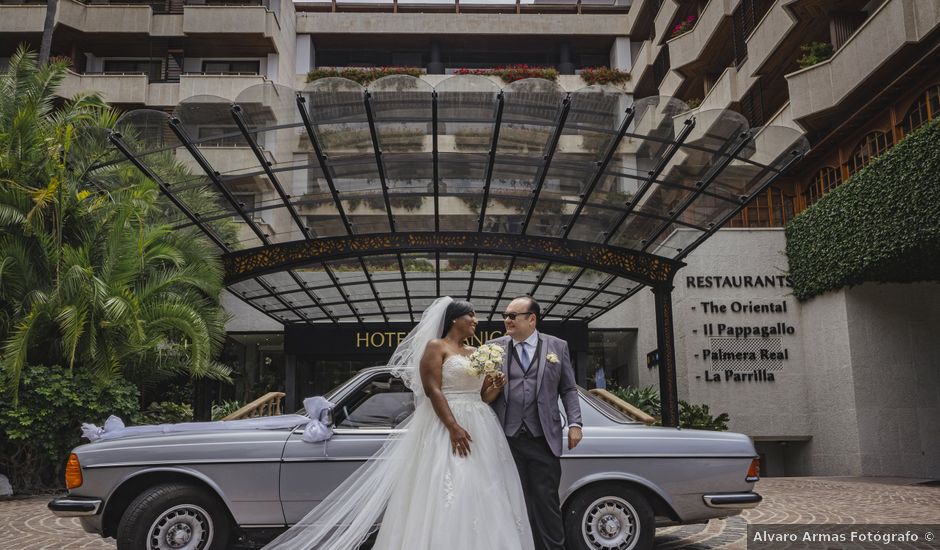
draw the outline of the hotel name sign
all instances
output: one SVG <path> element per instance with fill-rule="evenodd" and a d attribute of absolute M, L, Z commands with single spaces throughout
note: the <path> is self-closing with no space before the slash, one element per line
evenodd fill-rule
<path fill-rule="evenodd" d="M 688 338 L 695 359 L 701 362 L 703 369 L 694 377 L 707 383 L 738 382 L 773 382 L 792 358 L 791 350 L 792 342 L 798 333 L 793 321 L 790 302 L 773 289 L 788 290 L 792 285 L 788 275 L 741 274 L 737 275 L 687 275 L 684 280 L 692 312 L 698 319 L 691 330 L 693 338 Z M 773 296 L 765 300 L 759 298 L 760 293 Z M 699 340 L 694 336 L 701 336 L 705 341 Z"/>
<path fill-rule="evenodd" d="M 381 350 L 383 351 L 395 349 L 408 334 L 408 332 L 401 330 L 396 331 L 380 330 L 359 330 L 354 333 L 355 345 L 355 349 L 360 350 Z M 479 346 L 489 340 L 503 336 L 503 331 L 499 330 L 490 330 L 486 331 L 479 331 L 468 340 L 467 344 L 473 346 Z"/>
<path fill-rule="evenodd" d="M 414 325 L 401 322 L 369 322 L 365 323 L 343 323 L 335 325 L 316 325 L 298 324 L 285 326 L 285 352 L 289 354 L 351 359 L 361 356 L 388 357 L 408 334 Z M 566 340 L 572 351 L 586 351 L 588 343 L 587 326 L 585 322 L 570 322 L 565 324 L 550 322 L 539 323 L 539 330 Z M 479 323 L 475 334 L 467 341 L 469 345 L 478 346 L 487 341 L 504 335 L 505 328 L 502 322 L 484 322 Z"/>

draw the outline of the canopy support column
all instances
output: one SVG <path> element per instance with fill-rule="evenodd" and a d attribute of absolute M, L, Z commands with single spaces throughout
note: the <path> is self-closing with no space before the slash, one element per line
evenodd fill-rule
<path fill-rule="evenodd" d="M 679 427 L 679 418 L 674 334 L 673 329 L 672 294 L 673 287 L 671 279 L 668 283 L 657 285 L 652 288 L 655 300 L 658 360 L 661 407 L 661 422 L 663 426 Z"/>

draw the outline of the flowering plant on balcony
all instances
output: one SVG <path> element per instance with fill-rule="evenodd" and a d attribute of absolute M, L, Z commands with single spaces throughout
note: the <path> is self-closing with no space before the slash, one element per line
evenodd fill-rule
<path fill-rule="evenodd" d="M 630 73 L 613 68 L 603 67 L 590 67 L 582 69 L 580 73 L 581 79 L 589 85 L 602 84 L 611 84 L 616 85 L 626 83 L 630 78 Z"/>
<path fill-rule="evenodd" d="M 692 29 L 698 17 L 694 15 L 689 15 L 686 19 L 676 24 L 672 29 L 671 34 L 671 38 L 674 38 Z"/>
<path fill-rule="evenodd" d="M 307 76 L 307 82 L 311 82 L 320 79 L 332 77 L 340 77 L 352 80 L 364 86 L 375 80 L 386 76 L 402 74 L 417 77 L 424 74 L 424 70 L 419 68 L 409 67 L 379 67 L 365 68 L 355 67 L 333 68 L 322 67 L 311 70 Z"/>
<path fill-rule="evenodd" d="M 523 64 L 503 66 L 494 68 L 476 69 L 461 68 L 456 70 L 456 74 L 461 75 L 473 74 L 471 75 L 498 76 L 506 83 L 510 83 L 527 78 L 541 78 L 552 81 L 557 80 L 558 72 L 555 68 L 547 67 L 533 67 Z"/>

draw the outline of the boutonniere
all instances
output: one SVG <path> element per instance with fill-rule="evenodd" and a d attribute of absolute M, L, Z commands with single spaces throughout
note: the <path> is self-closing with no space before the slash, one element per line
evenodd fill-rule
<path fill-rule="evenodd" d="M 560 361 L 559 360 L 558 356 L 554 353 L 551 353 L 547 354 L 546 359 L 549 363 L 556 364 Z"/>

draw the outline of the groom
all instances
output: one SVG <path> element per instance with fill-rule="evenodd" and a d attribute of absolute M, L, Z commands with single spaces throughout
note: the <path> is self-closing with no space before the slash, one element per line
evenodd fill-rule
<path fill-rule="evenodd" d="M 504 428 L 521 480 L 536 550 L 564 550 L 564 530 L 558 492 L 561 478 L 562 428 L 558 405 L 559 396 L 564 404 L 568 427 L 568 448 L 572 449 L 580 442 L 582 435 L 579 399 L 567 343 L 555 337 L 539 333 L 536 329 L 541 307 L 533 298 L 526 296 L 513 299 L 503 314 L 507 335 L 490 341 L 507 349 L 502 367 L 506 381 L 501 395 L 491 403 Z"/>

